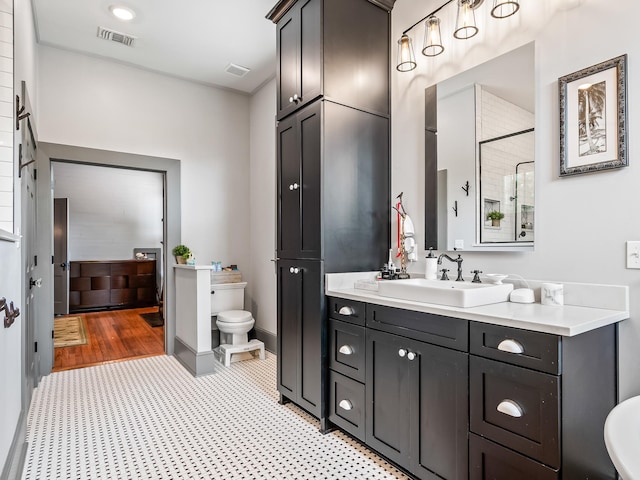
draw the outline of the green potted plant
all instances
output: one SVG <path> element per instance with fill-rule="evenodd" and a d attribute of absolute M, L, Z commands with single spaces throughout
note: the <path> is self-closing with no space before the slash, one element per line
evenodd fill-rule
<path fill-rule="evenodd" d="M 191 255 L 191 251 L 187 246 L 183 245 L 178 245 L 173 248 L 172 252 L 174 255 L 178 264 L 186 264 L 188 259 Z"/>
<path fill-rule="evenodd" d="M 497 227 L 501 226 L 500 225 L 500 220 L 504 218 L 504 213 L 495 210 L 490 212 L 486 215 L 487 220 L 491 220 L 492 224 L 492 226 Z"/>

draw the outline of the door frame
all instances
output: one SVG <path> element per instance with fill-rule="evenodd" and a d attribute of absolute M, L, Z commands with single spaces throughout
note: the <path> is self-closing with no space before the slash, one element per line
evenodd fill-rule
<path fill-rule="evenodd" d="M 181 177 L 180 160 L 175 159 L 134 154 L 43 142 L 39 142 L 39 151 L 44 153 L 38 159 L 38 169 L 43 172 L 38 179 L 38 209 L 43 221 L 38 224 L 42 233 L 39 237 L 37 249 L 42 258 L 53 258 L 53 203 L 51 177 L 51 161 L 152 171 L 164 173 L 165 183 L 164 208 L 164 259 L 165 297 L 164 301 L 165 317 L 164 346 L 166 355 L 173 355 L 175 335 L 175 300 L 173 256 L 169 255 L 171 245 L 181 244 Z M 50 334 L 53 329 L 53 263 L 46 262 L 48 271 L 41 274 L 48 279 L 49 293 L 49 300 L 39 311 L 38 323 L 45 326 L 39 331 L 39 347 L 41 351 L 40 373 L 46 375 L 51 372 L 53 365 L 53 341 Z"/>

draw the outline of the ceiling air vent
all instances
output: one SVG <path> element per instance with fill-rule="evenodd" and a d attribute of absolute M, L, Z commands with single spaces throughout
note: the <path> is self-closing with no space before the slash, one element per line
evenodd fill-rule
<path fill-rule="evenodd" d="M 97 37 L 106 40 L 111 41 L 132 47 L 136 37 L 102 27 L 98 27 Z"/>
<path fill-rule="evenodd" d="M 231 63 L 225 68 L 226 72 L 239 77 L 242 77 L 247 74 L 250 70 L 251 69 Z"/>

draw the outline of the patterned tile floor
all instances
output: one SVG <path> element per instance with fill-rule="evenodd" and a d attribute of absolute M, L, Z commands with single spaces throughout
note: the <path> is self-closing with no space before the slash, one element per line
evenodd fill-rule
<path fill-rule="evenodd" d="M 323 435 L 319 433 L 317 421 L 293 405 L 282 406 L 277 403 L 275 356 L 268 353 L 266 361 L 252 360 L 235 363 L 213 375 L 194 378 L 172 357 L 162 356 L 54 373 L 43 379 L 35 392 L 29 415 L 28 434 L 29 449 L 23 477 L 28 480 L 63 479 L 403 479 L 407 477 L 354 440 L 338 431 Z"/>

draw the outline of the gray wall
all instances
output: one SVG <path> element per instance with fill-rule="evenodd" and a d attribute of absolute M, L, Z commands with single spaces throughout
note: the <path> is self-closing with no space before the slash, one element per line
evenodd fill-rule
<path fill-rule="evenodd" d="M 68 236 L 70 261 L 87 260 L 116 260 L 133 258 L 133 249 L 138 247 L 151 248 L 161 248 L 163 236 L 163 198 L 164 180 L 163 173 L 119 168 L 113 168 L 80 164 L 53 162 L 54 198 L 68 198 L 69 227 Z"/>

